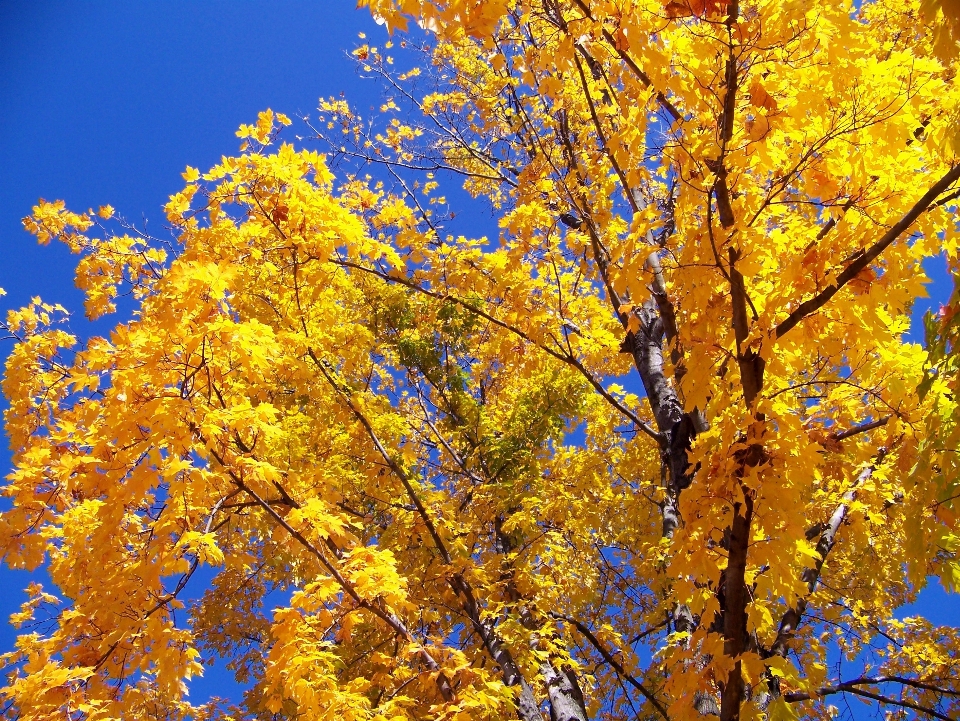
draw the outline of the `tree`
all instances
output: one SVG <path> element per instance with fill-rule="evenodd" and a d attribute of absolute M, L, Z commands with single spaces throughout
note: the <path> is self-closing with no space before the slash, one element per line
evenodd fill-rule
<path fill-rule="evenodd" d="M 137 298 L 134 319 L 83 345 L 56 324 L 65 311 L 38 301 L 6 321 L 17 342 L 6 368 L 7 427 L 16 455 L 0 531 L 7 563 L 33 569 L 46 560 L 60 597 L 37 587 L 17 621 L 28 626 L 8 660 L 8 715 L 15 718 L 217 717 L 224 708 L 189 705 L 183 683 L 201 670 L 200 653 L 224 655 L 249 690 L 233 717 L 379 719 L 817 718 L 836 713 L 828 701 L 843 694 L 881 703 L 891 717 L 955 718 L 960 709 L 959 630 L 896 615 L 936 575 L 953 591 L 959 587 L 955 305 L 928 321 L 930 352 L 904 339 L 913 302 L 924 293 L 923 259 L 943 255 L 957 268 L 956 55 L 951 15 L 917 2 L 825 3 L 556 0 L 366 0 L 375 15 L 399 33 L 412 18 L 423 30 L 401 36 L 401 52 L 426 52 L 426 69 L 394 73 L 393 59 L 367 44 L 356 50 L 359 65 L 385 82 L 384 123 L 360 117 L 342 100 L 324 101 L 314 128 L 330 157 L 276 141 L 288 118 L 268 111 L 240 131 L 242 152 L 203 174 L 191 167 L 166 209 L 176 240 L 166 246 L 113 219 L 110 207 L 80 215 L 42 201 L 24 223 L 43 242 L 57 237 L 81 255 L 77 277 L 92 317 L 110 311 L 122 284 Z M 496 210 L 502 232 L 499 242 L 447 233 L 435 172 L 460 174 L 467 190 Z M 180 597 L 201 565 L 215 573 L 201 601 L 186 608 Z M 285 594 L 271 620 L 266 594 Z M 382 169 L 381 182 L 362 175 L 370 162 Z"/>

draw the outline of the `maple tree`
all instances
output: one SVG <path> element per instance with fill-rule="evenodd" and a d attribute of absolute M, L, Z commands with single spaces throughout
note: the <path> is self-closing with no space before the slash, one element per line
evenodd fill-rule
<path fill-rule="evenodd" d="M 822 718 L 843 695 L 878 703 L 893 717 L 955 718 L 960 711 L 960 631 L 898 614 L 934 575 L 955 592 L 960 586 L 957 359 L 960 300 L 927 319 L 927 348 L 905 340 L 910 310 L 927 283 L 921 261 L 941 254 L 958 271 L 957 30 L 948 4 L 880 1 L 860 4 L 694 0 L 364 0 L 424 67 L 396 72 L 388 50 L 364 45 L 354 52 L 364 72 L 379 76 L 389 94 L 378 119 L 362 118 L 343 100 L 325 100 L 311 126 L 328 155 L 278 142 L 288 117 L 268 111 L 240 131 L 242 151 L 203 174 L 192 167 L 165 209 L 177 241 L 166 245 L 115 219 L 111 208 L 80 214 L 43 200 L 24 224 L 43 243 L 56 237 L 82 256 L 76 274 L 91 318 L 110 312 L 122 286 L 137 299 L 133 319 L 82 345 L 60 325 L 67 311 L 39 300 L 7 317 L 6 327 L 17 339 L 3 381 L 15 468 L 6 482 L 0 537 L 8 565 L 47 569 L 58 590 L 32 586 L 3 692 L 10 718 L 651 719 Z M 497 212 L 501 238 L 456 237 L 447 230 L 439 172 L 460 176 L 467 191 Z M 184 691 L 203 654 L 220 654 L 248 689 L 242 702 L 192 705 Z M 214 573 L 200 601 L 182 600 L 201 565 Z M 264 597 L 275 589 L 287 594 L 275 610 Z"/>

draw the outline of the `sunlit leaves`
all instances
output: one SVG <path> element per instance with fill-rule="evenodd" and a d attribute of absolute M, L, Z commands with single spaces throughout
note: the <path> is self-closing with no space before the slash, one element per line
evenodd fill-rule
<path fill-rule="evenodd" d="M 377 117 L 362 116 L 346 99 L 323 100 L 311 126 L 330 157 L 281 140 L 288 117 L 268 110 L 238 131 L 242 149 L 205 172 L 189 166 L 165 209 L 176 242 L 151 239 L 108 207 L 81 215 L 42 200 L 24 223 L 43 242 L 58 238 L 80 256 L 77 277 L 91 316 L 101 316 L 132 290 L 135 315 L 82 346 L 60 326 L 66 312 L 39 299 L 6 318 L 15 345 L 6 372 L 7 429 L 16 453 L 0 534 L 7 563 L 31 569 L 46 561 L 60 597 L 36 589 L 16 619 L 23 629 L 5 694 L 24 717 L 139 717 L 151 703 L 172 719 L 219 713 L 189 702 L 182 685 L 199 670 L 199 652 L 223 655 L 248 690 L 234 715 L 250 718 L 496 719 L 562 706 L 561 687 L 580 717 L 696 719 L 740 677 L 748 688 L 734 706 L 742 718 L 818 718 L 829 711 L 819 699 L 851 691 L 825 662 L 831 652 L 859 661 L 872 676 L 862 686 L 886 694 L 892 677 L 920 707 L 956 713 L 956 631 L 894 618 L 933 573 L 958 586 L 956 302 L 930 320 L 927 348 L 904 341 L 910 309 L 925 289 L 921 262 L 944 250 L 956 264 L 955 202 L 948 186 L 864 267 L 855 265 L 952 166 L 958 92 L 938 28 L 923 25 L 918 3 L 839 4 L 671 2 L 371 1 L 365 4 L 394 31 L 413 19 L 432 40 L 362 45 L 353 56 L 388 89 Z M 453 227 L 451 172 L 474 198 L 494 209 L 499 238 Z M 742 593 L 742 648 L 727 623 L 736 590 Z M 676 418 L 704 414 L 687 449 Z M 669 460 L 682 452 L 690 463 L 678 481 Z M 214 575 L 201 600 L 190 593 L 203 573 Z M 736 544 L 745 554 L 739 577 L 731 576 Z"/>

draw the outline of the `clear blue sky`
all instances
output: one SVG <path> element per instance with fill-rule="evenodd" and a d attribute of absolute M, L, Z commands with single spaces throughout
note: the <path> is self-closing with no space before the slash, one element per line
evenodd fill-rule
<path fill-rule="evenodd" d="M 151 219 L 151 228 L 160 234 L 164 225 L 161 208 L 169 194 L 180 188 L 185 165 L 205 168 L 238 149 L 234 130 L 267 106 L 290 115 L 314 113 L 318 97 L 344 94 L 363 110 L 378 101 L 375 85 L 359 80 L 345 52 L 357 44 L 358 31 L 382 40 L 383 30 L 349 0 L 259 0 L 153 0 L 149 2 L 0 0 L 0 284 L 8 293 L 0 305 L 17 308 L 35 295 L 77 310 L 82 307 L 82 295 L 73 287 L 74 258 L 61 246 L 40 247 L 23 231 L 20 220 L 40 197 L 65 200 L 76 211 L 109 203 L 130 220 Z M 4 618 L 20 605 L 28 575 L 0 568 L 0 653 L 11 647 L 14 635 Z M 935 622 L 960 624 L 960 603 L 935 587 L 925 592 L 918 609 Z M 233 686 L 216 670 L 193 686 L 192 699 L 200 702 L 212 693 L 227 695 Z M 950 283 L 939 268 L 930 303 L 935 307 L 949 295 Z M 90 325 L 77 314 L 72 329 L 83 336 L 106 331 L 106 324 Z M 10 468 L 5 443 L 0 450 L 0 476 Z"/>

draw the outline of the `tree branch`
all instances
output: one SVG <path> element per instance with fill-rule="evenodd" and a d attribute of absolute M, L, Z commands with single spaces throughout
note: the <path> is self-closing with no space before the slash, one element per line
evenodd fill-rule
<path fill-rule="evenodd" d="M 825 560 L 835 544 L 837 533 L 847 514 L 849 505 L 855 498 L 857 489 L 870 478 L 877 465 L 884 459 L 885 452 L 881 451 L 875 461 L 861 472 L 854 486 L 844 494 L 840 503 L 821 532 L 816 549 L 820 557 L 812 568 L 805 569 L 801 579 L 807 584 L 808 595 L 813 593 L 816 588 Z M 795 607 L 790 609 L 784 614 L 775 640 L 765 657 L 776 655 L 785 656 L 789 650 L 788 644 L 799 625 L 807 605 L 807 598 L 798 598 Z"/>
<path fill-rule="evenodd" d="M 436 674 L 436 682 L 442 697 L 448 702 L 456 701 L 456 697 L 449 681 L 436 661 L 424 646 L 416 642 L 413 636 L 401 619 L 391 612 L 361 597 L 325 554 L 300 532 L 287 523 L 286 519 L 275 510 L 270 503 L 262 498 L 240 478 L 238 474 L 226 465 L 224 457 L 215 450 L 201 437 L 211 454 L 226 471 L 235 485 L 249 496 L 280 526 L 311 554 L 315 557 L 354 603 L 358 607 L 368 611 L 385 622 L 396 633 L 419 648 L 419 655 L 429 669 Z"/>
<path fill-rule="evenodd" d="M 520 685 L 521 690 L 518 707 L 522 721 L 541 721 L 538 707 L 531 688 L 513 658 L 512 654 L 494 629 L 492 621 L 486 622 L 481 617 L 480 606 L 470 584 L 458 570 L 447 580 L 453 591 L 462 597 L 461 607 L 469 619 L 491 657 L 500 666 L 506 686 Z M 426 528 L 444 564 L 453 568 L 452 557 L 434 522 L 413 486 L 411 477 L 381 442 L 368 418 L 354 403 L 350 391 L 331 377 L 327 364 L 318 358 L 311 347 L 306 350 L 326 380 L 343 399 L 348 408 L 361 424 L 377 451 L 400 481 Z"/>
<path fill-rule="evenodd" d="M 662 718 L 668 721 L 669 717 L 664 707 L 648 689 L 633 676 L 627 672 L 624 668 L 596 637 L 589 628 L 577 620 L 561 614 L 550 612 L 549 616 L 573 625 L 589 641 L 604 659 L 617 673 L 621 677 L 641 693 L 651 704 Z"/>
<path fill-rule="evenodd" d="M 888 247 L 914 223 L 918 217 L 936 201 L 938 197 L 960 178 L 960 164 L 952 167 L 916 202 L 908 212 L 868 249 L 849 264 L 837 277 L 835 282 L 801 304 L 789 314 L 787 318 L 777 325 L 774 335 L 777 339 L 781 338 L 801 321 L 821 308 L 843 287 L 865 269 Z"/>
<path fill-rule="evenodd" d="M 786 694 L 782 697 L 789 703 L 795 703 L 807 700 L 812 700 L 839 693 L 851 693 L 855 695 L 875 700 L 881 703 L 910 709 L 944 721 L 956 721 L 948 716 L 939 712 L 932 708 L 923 706 L 912 702 L 893 698 L 859 688 L 858 685 L 871 684 L 875 681 L 868 679 L 858 679 L 852 682 L 842 683 L 834 686 L 822 687 L 813 692 L 795 692 Z"/>
<path fill-rule="evenodd" d="M 834 440 L 842 440 L 886 425 L 892 416 L 888 415 L 877 420 L 856 425 L 848 429 L 831 434 L 830 437 Z"/>
<path fill-rule="evenodd" d="M 600 24 L 600 28 L 604 38 L 645 87 L 652 87 L 652 82 L 649 77 L 623 49 L 606 27 Z M 664 95 L 661 91 L 657 91 L 656 97 L 657 101 L 676 122 L 683 121 L 683 116 L 677 109 Z M 582 0 L 574 0 L 577 5 L 587 18 L 596 23 L 587 4 Z"/>

